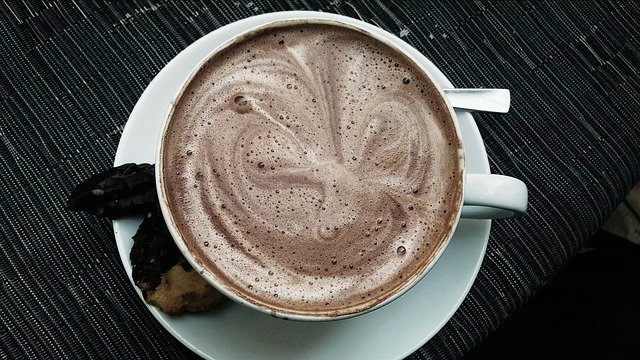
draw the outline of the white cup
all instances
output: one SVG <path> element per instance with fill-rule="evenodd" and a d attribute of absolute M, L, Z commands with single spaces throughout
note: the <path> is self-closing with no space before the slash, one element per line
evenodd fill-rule
<path fill-rule="evenodd" d="M 168 227 L 179 248 L 194 268 L 213 286 L 232 300 L 273 316 L 295 320 L 312 321 L 333 320 L 351 317 L 372 311 L 398 298 L 423 278 L 433 266 L 441 255 L 452 237 L 460 217 L 482 219 L 495 219 L 523 215 L 527 207 L 527 187 L 523 182 L 513 177 L 491 174 L 466 174 L 462 146 L 459 149 L 462 160 L 462 190 L 464 195 L 455 217 L 455 221 L 445 241 L 443 241 L 432 260 L 419 274 L 407 278 L 407 282 L 396 291 L 374 306 L 360 309 L 335 316 L 301 314 L 280 309 L 276 310 L 247 300 L 247 296 L 239 293 L 237 289 L 225 286 L 214 274 L 209 271 L 187 247 L 174 221 L 168 204 L 163 173 L 163 152 L 167 129 L 176 103 L 191 80 L 206 61 L 221 51 L 262 30 L 287 24 L 303 24 L 316 23 L 340 26 L 361 32 L 403 53 L 431 80 L 446 103 L 451 120 L 454 124 L 458 141 L 462 145 L 462 137 L 458 128 L 456 115 L 444 92 L 425 68 L 408 53 L 398 48 L 391 39 L 392 35 L 385 32 L 373 33 L 361 27 L 357 22 L 344 18 L 339 21 L 329 15 L 319 13 L 313 18 L 303 18 L 271 21 L 236 35 L 214 50 L 194 68 L 189 77 L 186 78 L 174 98 L 164 120 L 156 154 L 156 181 L 161 208 Z"/>

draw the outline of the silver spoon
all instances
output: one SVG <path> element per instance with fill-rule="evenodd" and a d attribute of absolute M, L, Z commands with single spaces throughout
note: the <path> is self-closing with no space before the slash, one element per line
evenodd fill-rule
<path fill-rule="evenodd" d="M 507 89 L 443 89 L 449 101 L 454 108 L 464 110 L 503 113 L 509 112 L 510 104 L 510 91 Z"/>

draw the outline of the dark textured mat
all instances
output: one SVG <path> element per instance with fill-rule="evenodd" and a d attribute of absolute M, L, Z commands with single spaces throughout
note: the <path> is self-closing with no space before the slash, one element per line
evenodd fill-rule
<path fill-rule="evenodd" d="M 402 3 L 398 1 L 249 1 L 94 2 L 79 0 L 46 2 L 7 0 L 0 7 L 0 250 L 0 358 L 107 357 L 177 358 L 195 357 L 156 322 L 137 297 L 121 266 L 109 223 L 63 210 L 65 194 L 80 180 L 111 165 L 122 128 L 139 95 L 157 72 L 174 56 L 197 38 L 231 21 L 259 13 L 290 9 L 307 9 L 334 12 L 363 19 L 402 37 L 430 58 L 458 87 L 499 87 L 512 89 L 512 109 L 508 115 L 478 114 L 476 118 L 485 139 L 493 172 L 526 179 L 530 190 L 530 210 L 524 218 L 494 222 L 486 259 L 469 295 L 453 318 L 434 339 L 410 358 L 415 359 L 461 357 L 496 328 L 508 316 L 528 300 L 590 237 L 640 176 L 640 5 L 634 1 L 466 2 L 432 1 Z"/>

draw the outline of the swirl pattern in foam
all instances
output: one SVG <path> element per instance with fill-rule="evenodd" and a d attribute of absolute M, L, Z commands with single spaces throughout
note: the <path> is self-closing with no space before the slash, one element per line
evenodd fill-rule
<path fill-rule="evenodd" d="M 360 32 L 333 25 L 306 24 L 276 27 L 258 32 L 214 55 L 195 75 L 176 104 L 164 138 L 162 183 L 174 223 L 187 247 L 222 285 L 248 301 L 285 313 L 340 315 L 371 307 L 395 293 L 428 266 L 454 227 L 461 200 L 462 178 L 461 145 L 445 103 L 430 80 L 402 53 Z"/>

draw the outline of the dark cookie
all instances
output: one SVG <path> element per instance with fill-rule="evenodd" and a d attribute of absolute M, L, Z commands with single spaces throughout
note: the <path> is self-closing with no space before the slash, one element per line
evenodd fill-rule
<path fill-rule="evenodd" d="M 185 267 L 189 266 L 173 240 L 161 214 L 158 208 L 147 214 L 144 220 L 133 237 L 134 242 L 130 254 L 130 259 L 133 267 L 132 274 L 134 282 L 143 292 L 154 289 L 160 284 L 162 275 L 172 267 L 181 262 Z"/>
<path fill-rule="evenodd" d="M 83 211 L 101 217 L 115 219 L 125 216 L 140 214 L 151 211 L 158 203 L 155 187 L 154 165 L 150 164 L 137 164 L 129 163 L 105 171 L 93 176 L 77 185 L 68 197 L 67 208 L 73 211 Z"/>

